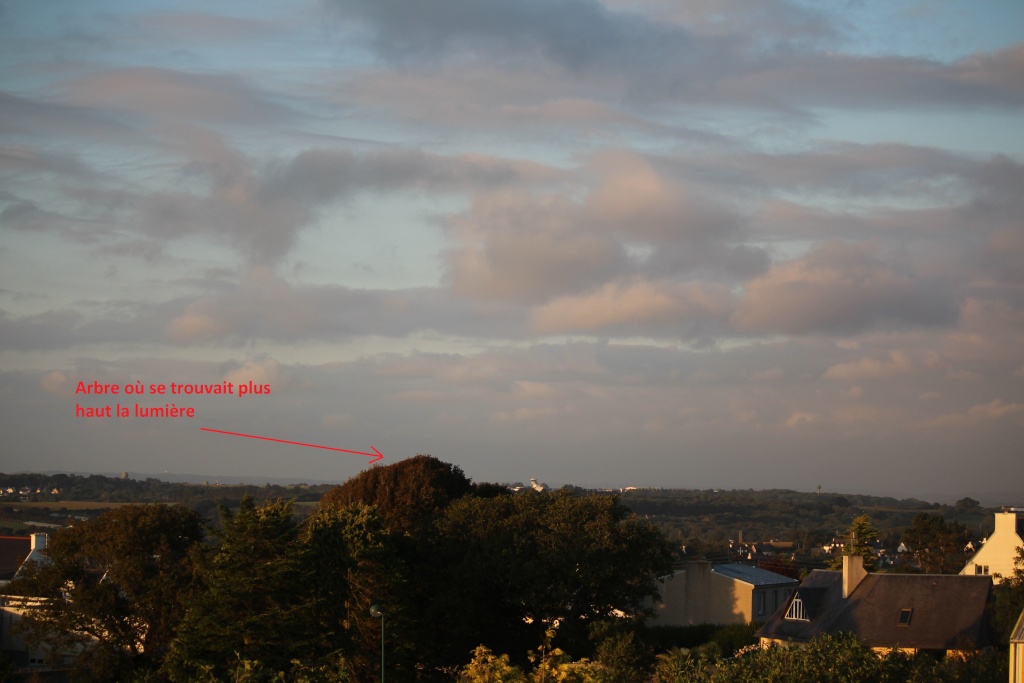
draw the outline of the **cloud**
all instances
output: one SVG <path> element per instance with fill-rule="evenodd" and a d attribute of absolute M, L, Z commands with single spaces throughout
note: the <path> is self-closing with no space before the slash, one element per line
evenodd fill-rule
<path fill-rule="evenodd" d="M 824 379 L 851 382 L 876 381 L 888 381 L 897 382 L 904 381 L 907 375 L 935 375 L 948 378 L 963 378 L 949 361 L 932 351 L 912 352 L 900 349 L 889 350 L 885 357 L 864 358 L 859 360 L 832 365 L 824 374 Z"/>
<path fill-rule="evenodd" d="M 561 297 L 545 304 L 534 311 L 532 317 L 534 331 L 544 334 L 567 332 L 590 332 L 612 328 L 636 330 L 651 324 L 666 331 L 681 332 L 688 328 L 694 332 L 702 327 L 699 322 L 720 320 L 726 316 L 730 308 L 731 298 L 727 288 L 708 286 L 699 283 L 653 282 L 634 280 L 608 283 L 593 291 L 581 295 Z"/>
<path fill-rule="evenodd" d="M 223 380 L 234 383 L 237 387 L 251 383 L 258 385 L 269 384 L 271 388 L 271 394 L 280 392 L 294 386 L 296 380 L 279 362 L 272 358 L 250 359 L 243 364 L 228 372 L 223 376 Z"/>
<path fill-rule="evenodd" d="M 103 71 L 79 77 L 67 84 L 69 100 L 74 105 L 91 109 L 129 113 L 150 120 L 211 122 L 229 122 L 233 124 L 255 125 L 285 122 L 296 117 L 295 113 L 287 106 L 269 97 L 262 91 L 237 75 L 218 73 L 195 73 L 150 67 L 129 67 Z"/>
<path fill-rule="evenodd" d="M 368 46 L 381 61 L 396 68 L 488 62 L 513 67 L 555 65 L 562 72 L 555 76 L 565 82 L 597 75 L 591 85 L 597 93 L 600 79 L 606 80 L 604 99 L 630 98 L 635 101 L 754 107 L 795 113 L 797 107 L 891 108 L 943 105 L 975 107 L 982 103 L 1016 110 L 1024 101 L 1019 65 L 1024 48 L 1014 47 L 949 63 L 931 59 L 884 55 L 851 55 L 835 49 L 836 37 L 847 28 L 835 25 L 818 12 L 772 1 L 740 9 L 726 2 L 674 10 L 662 8 L 620 11 L 621 1 L 611 6 L 592 0 L 550 3 L 539 0 L 501 0 L 473 7 L 451 0 L 425 0 L 411 9 L 399 1 L 333 0 L 333 6 L 346 27 L 358 26 L 366 33 Z"/>
<path fill-rule="evenodd" d="M 40 380 L 40 385 L 45 392 L 66 398 L 74 397 L 74 389 L 67 373 L 60 371 L 54 370 L 42 376 Z"/>
<path fill-rule="evenodd" d="M 1024 426 L 1024 404 L 1018 403 L 1009 403 L 997 398 L 986 404 L 978 404 L 971 407 L 964 413 L 953 413 L 942 415 L 930 420 L 929 426 L 937 428 L 947 428 L 960 429 L 977 427 L 994 422 L 1010 419 L 1019 426 Z"/>
<path fill-rule="evenodd" d="M 395 192 L 464 194 L 479 189 L 549 180 L 558 173 L 538 163 L 506 161 L 483 155 L 442 156 L 408 149 L 361 153 L 342 150 L 308 149 L 286 160 L 261 161 L 242 154 L 218 134 L 195 126 L 170 125 L 162 133 L 186 160 L 177 167 L 176 185 L 185 189 L 112 188 L 94 185 L 67 188 L 66 192 L 78 205 L 78 214 L 121 229 L 110 231 L 122 254 L 136 252 L 151 259 L 159 245 L 196 234 L 232 246 L 250 265 L 275 265 L 293 249 L 300 233 L 314 225 L 325 209 L 363 193 L 391 193 Z M 5 210 L 19 212 L 18 225 L 50 225 L 34 206 L 21 201 Z M 124 246 L 134 242 L 123 238 L 124 233 L 141 233 L 149 245 L 142 251 Z M 93 235 L 101 234 L 94 224 L 89 226 Z"/>
<path fill-rule="evenodd" d="M 634 14 L 610 12 L 599 2 L 585 0 L 551 3 L 540 0 L 496 0 L 485 5 L 466 4 L 444 0 L 425 0 L 410 6 L 396 0 L 333 0 L 340 17 L 362 21 L 371 34 L 373 46 L 380 55 L 399 62 L 483 54 L 496 58 L 528 60 L 536 54 L 570 69 L 581 69 L 596 64 L 653 62 L 657 57 L 669 61 L 673 53 L 680 55 L 689 38 L 687 32 L 679 27 L 664 26 Z"/>
<path fill-rule="evenodd" d="M 850 333 L 884 325 L 911 326 L 948 324 L 955 320 L 955 306 L 950 300 L 911 273 L 902 272 L 882 259 L 875 245 L 832 243 L 817 248 L 805 257 L 774 264 L 766 274 L 747 283 L 732 320 L 736 328 L 743 332 L 778 332 L 790 334 L 829 333 Z"/>
<path fill-rule="evenodd" d="M 446 280 L 456 294 L 468 297 L 533 302 L 542 301 L 554 295 L 583 288 L 614 275 L 625 263 L 625 255 L 620 245 L 611 237 L 580 224 L 579 206 L 558 196 L 537 197 L 521 192 L 503 192 L 477 196 L 468 211 L 448 220 L 448 229 L 461 243 L 445 253 L 448 269 Z"/>

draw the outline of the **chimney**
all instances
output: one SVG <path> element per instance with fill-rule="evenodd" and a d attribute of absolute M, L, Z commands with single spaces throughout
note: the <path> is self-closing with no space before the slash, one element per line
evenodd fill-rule
<path fill-rule="evenodd" d="M 848 598 L 867 574 L 863 566 L 864 560 L 863 556 L 859 555 L 843 555 L 842 595 L 843 599 Z"/>
<path fill-rule="evenodd" d="M 34 533 L 30 535 L 30 550 L 46 550 L 48 539 L 47 533 Z"/>

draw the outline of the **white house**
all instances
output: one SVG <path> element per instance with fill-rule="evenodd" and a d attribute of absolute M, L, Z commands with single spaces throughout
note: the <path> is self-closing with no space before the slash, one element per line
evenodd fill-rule
<path fill-rule="evenodd" d="M 1017 549 L 1024 546 L 1024 511 L 1012 509 L 995 514 L 995 528 L 992 534 L 977 553 L 969 561 L 959 575 L 992 575 L 994 584 L 1000 582 L 1000 576 L 1009 576 L 1013 574 Z"/>

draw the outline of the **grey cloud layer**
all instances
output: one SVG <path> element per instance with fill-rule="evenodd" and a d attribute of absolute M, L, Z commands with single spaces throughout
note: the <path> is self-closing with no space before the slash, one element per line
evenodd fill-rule
<path fill-rule="evenodd" d="M 1024 163 L 1016 152 L 975 154 L 926 130 L 912 145 L 888 126 L 894 117 L 955 136 L 982 114 L 1001 126 L 1024 106 L 1024 45 L 945 59 L 884 50 L 854 52 L 856 39 L 841 19 L 856 12 L 776 0 L 493 0 L 326 0 L 288 8 L 254 2 L 242 18 L 139 6 L 108 17 L 87 4 L 60 9 L 67 28 L 40 30 L 57 6 L 9 5 L 0 49 L 0 299 L 0 390 L 0 427 L 29 464 L 64 451 L 127 470 L 117 454 L 195 463 L 211 451 L 224 471 L 244 466 L 275 473 L 293 460 L 246 444 L 211 445 L 163 424 L 151 426 L 164 451 L 122 425 L 87 426 L 68 417 L 69 383 L 78 378 L 270 378 L 280 393 L 243 411 L 210 403 L 203 414 L 241 431 L 256 424 L 284 437 L 406 454 L 434 451 L 479 478 L 517 480 L 557 467 L 556 481 L 599 469 L 621 484 L 641 470 L 647 484 L 812 486 L 883 470 L 902 483 L 926 470 L 933 491 L 955 477 L 981 481 L 981 461 L 1000 477 L 1024 477 L 1018 446 L 1024 433 Z M 724 481 L 723 466 L 747 479 Z"/>

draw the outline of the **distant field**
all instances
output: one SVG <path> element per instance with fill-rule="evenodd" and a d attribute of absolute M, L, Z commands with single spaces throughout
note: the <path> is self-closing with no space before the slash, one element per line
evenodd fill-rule
<path fill-rule="evenodd" d="M 95 501 L 54 501 L 32 502 L 6 501 L 0 501 L 0 507 L 8 507 L 22 509 L 33 509 L 48 508 L 54 510 L 66 509 L 69 510 L 85 510 L 114 508 L 130 504 L 128 503 L 119 503 Z"/>

